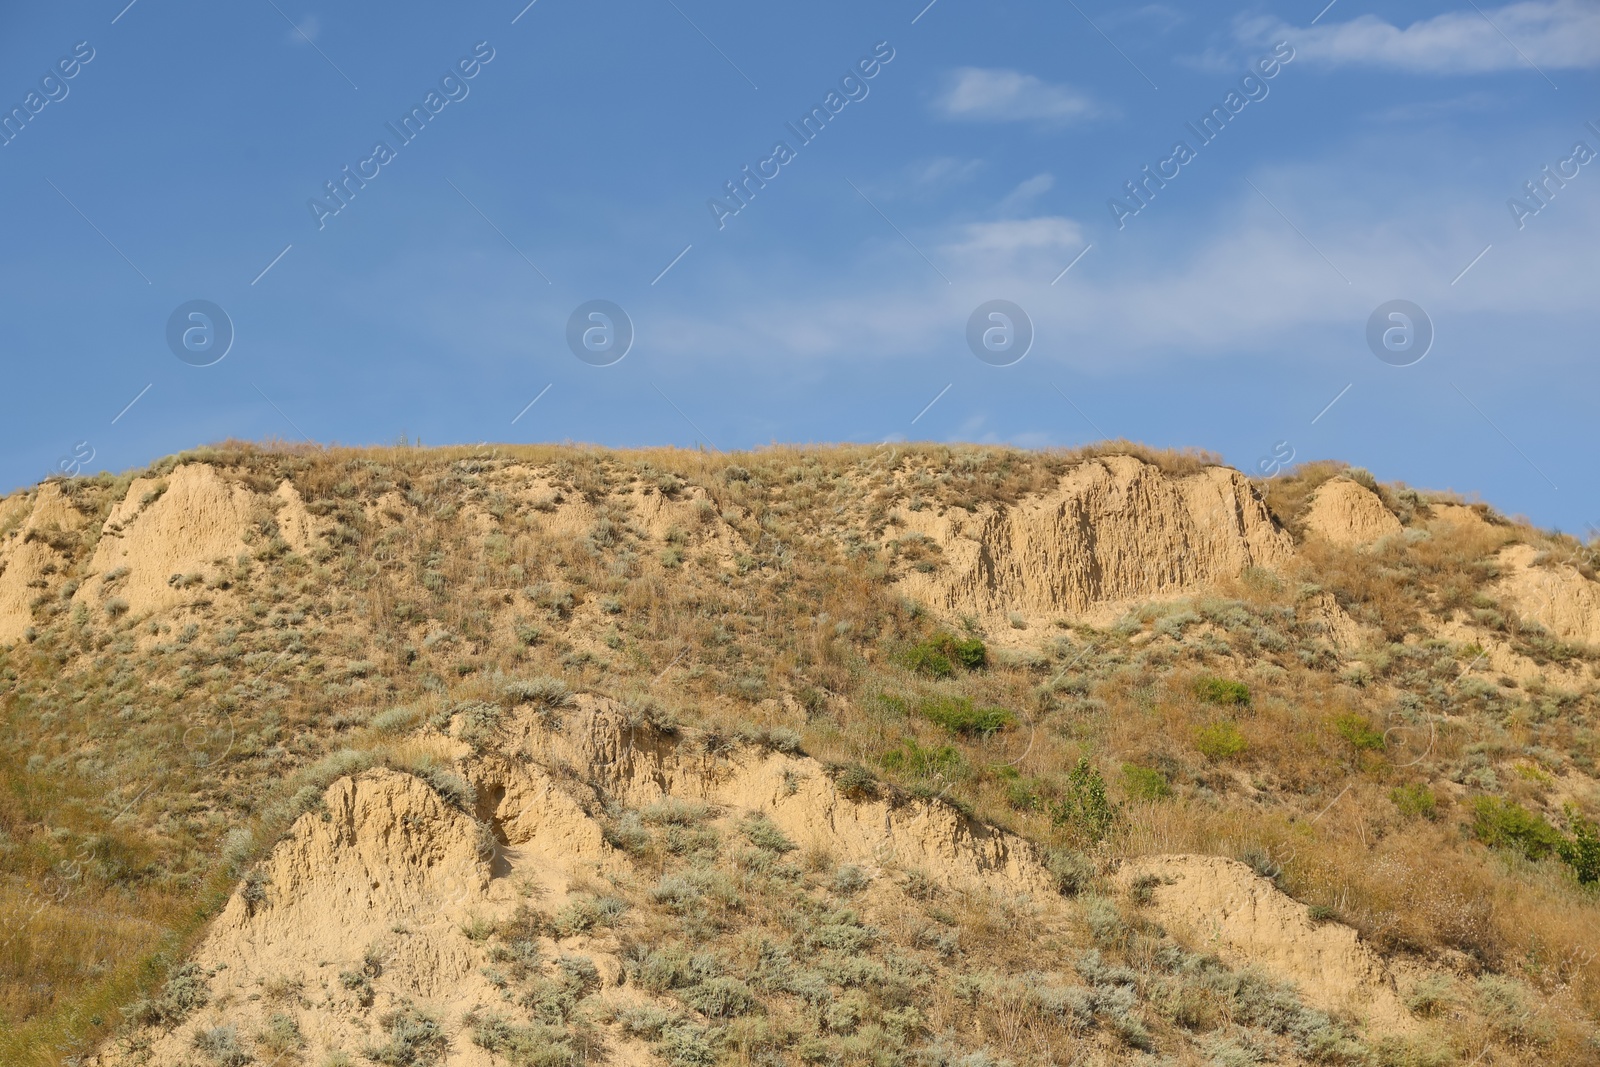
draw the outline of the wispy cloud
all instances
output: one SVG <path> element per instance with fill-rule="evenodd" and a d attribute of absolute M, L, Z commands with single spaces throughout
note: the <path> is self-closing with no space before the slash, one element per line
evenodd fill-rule
<path fill-rule="evenodd" d="M 1022 181 L 997 206 L 997 212 L 1002 215 L 1015 215 L 1030 209 L 1036 199 L 1054 187 L 1055 180 L 1052 174 L 1042 173 Z"/>
<path fill-rule="evenodd" d="M 1600 4 L 1590 0 L 1529 0 L 1493 9 L 1455 11 L 1412 23 L 1403 29 L 1374 15 L 1306 27 L 1291 27 L 1276 18 L 1243 19 L 1235 29 L 1240 42 L 1253 45 L 1273 39 L 1290 39 L 1304 61 L 1332 66 L 1366 65 L 1437 74 L 1466 74 L 1525 68 L 1531 64 L 1544 69 L 1600 67 Z"/>
<path fill-rule="evenodd" d="M 944 90 L 935 102 L 935 110 L 947 119 L 997 122 L 1018 121 L 1068 122 L 1096 117 L 1102 110 L 1087 96 L 1068 86 L 1050 83 L 1032 75 L 1009 69 L 962 67 L 948 75 Z"/>
<path fill-rule="evenodd" d="M 940 255 L 966 272 L 980 271 L 986 274 L 1014 274 L 1041 273 L 1065 251 L 1077 252 L 1084 244 L 1082 227 L 1074 220 L 1058 216 L 1039 216 L 1028 218 L 965 224 L 957 229 L 954 239 L 939 248 Z"/>

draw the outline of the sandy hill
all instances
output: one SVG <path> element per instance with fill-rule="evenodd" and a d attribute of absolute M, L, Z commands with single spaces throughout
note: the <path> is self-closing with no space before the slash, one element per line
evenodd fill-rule
<path fill-rule="evenodd" d="M 1060 453 L 928 446 L 771 450 L 735 456 L 544 447 L 330 450 L 216 446 L 124 475 L 48 482 L 0 503 L 0 1064 L 136 1065 L 861 1064 L 993 1067 L 1003 1064 L 1527 1064 L 1600 1062 L 1599 587 L 1593 548 L 1448 496 L 1388 485 L 1333 463 L 1254 481 L 1202 454 L 1161 453 L 1122 443 Z"/>

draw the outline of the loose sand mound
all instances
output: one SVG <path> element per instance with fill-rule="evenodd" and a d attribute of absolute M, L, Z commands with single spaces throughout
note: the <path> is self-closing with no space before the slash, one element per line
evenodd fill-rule
<path fill-rule="evenodd" d="M 938 545 L 940 561 L 932 573 L 909 572 L 900 582 L 906 593 L 943 610 L 987 614 L 1013 611 L 1034 616 L 1081 614 L 1103 604 L 1180 595 L 1254 566 L 1273 567 L 1285 563 L 1293 553 L 1291 539 L 1275 525 L 1249 480 L 1235 470 L 1215 466 L 1186 476 L 1168 475 L 1155 466 L 1125 455 L 1088 461 L 1065 475 L 1053 491 L 1033 496 L 1010 507 L 980 506 L 976 512 L 903 512 L 895 519 L 905 532 L 921 534 Z"/>
<path fill-rule="evenodd" d="M 1342 546 L 1366 546 L 1402 531 L 1402 524 L 1384 505 L 1376 494 L 1358 483 L 1345 478 L 1336 478 L 1322 485 L 1314 495 L 1305 519 L 1306 534 Z"/>
<path fill-rule="evenodd" d="M 1130 884 L 1142 875 L 1159 879 L 1150 889 L 1150 910 L 1160 923 L 1187 936 L 1195 948 L 1213 951 L 1231 967 L 1255 966 L 1296 986 L 1307 1002 L 1329 1011 L 1348 1011 L 1385 1031 L 1409 1029 L 1414 1023 L 1396 993 L 1394 981 L 1382 960 L 1361 943 L 1354 929 L 1336 922 L 1312 923 L 1305 908 L 1242 863 L 1216 856 L 1170 855 L 1143 858 L 1126 865 L 1123 876 Z"/>
<path fill-rule="evenodd" d="M 214 578 L 224 565 L 249 548 L 244 539 L 256 498 L 246 487 L 224 481 L 212 466 L 201 464 L 183 464 L 164 479 L 137 479 L 110 513 L 88 570 L 98 577 L 78 592 L 79 600 L 114 595 L 124 601 L 135 616 L 189 602 L 201 594 L 201 579 Z M 108 584 L 107 575 L 125 569 L 125 573 Z"/>
<path fill-rule="evenodd" d="M 1532 545 L 1519 544 L 1505 548 L 1496 559 L 1506 574 L 1495 587 L 1495 594 L 1504 599 L 1524 618 L 1535 620 L 1558 638 L 1591 645 L 1600 645 L 1600 584 L 1586 578 L 1574 568 L 1565 564 L 1535 566 L 1539 553 Z"/>

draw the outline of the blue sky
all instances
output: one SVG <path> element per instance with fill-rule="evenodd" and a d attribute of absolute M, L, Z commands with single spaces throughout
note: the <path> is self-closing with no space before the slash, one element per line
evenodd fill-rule
<path fill-rule="evenodd" d="M 1599 152 L 1600 2 L 1187 5 L 925 0 L 752 6 L 711 0 L 476 2 L 457 5 L 113 2 L 10 6 L 0 17 L 0 190 L 5 198 L 0 489 L 26 484 L 58 468 L 120 469 L 226 436 L 360 442 L 568 441 L 744 448 L 768 443 L 921 439 L 1068 445 L 1108 436 L 1213 449 L 1246 470 L 1277 458 L 1340 458 L 1418 486 L 1456 489 L 1573 533 L 1600 521 L 1600 470 L 1594 461 L 1600 161 L 1583 163 L 1577 142 Z M 1435 334 L 1425 359 L 1396 367 L 1368 348 L 1368 318 L 1393 299 L 1420 306 Z M 625 359 L 581 361 L 568 346 L 568 318 L 596 298 L 622 307 L 635 335 Z M 966 339 L 973 310 L 994 299 L 1021 307 L 1035 338 L 1021 361 L 979 360 Z M 224 359 L 187 358 L 168 345 L 168 319 L 195 299 L 221 307 L 235 333 Z M 747 167 L 770 176 L 739 205 L 724 188 Z M 1139 205 L 1124 190 L 1148 168 L 1171 176 Z M 347 168 L 370 176 L 334 201 L 324 188 Z M 829 118 L 807 143 L 791 128 L 816 107 Z M 1222 129 L 1207 144 L 1191 129 L 1216 107 Z M 425 120 L 407 142 L 396 130 L 415 105 Z"/>

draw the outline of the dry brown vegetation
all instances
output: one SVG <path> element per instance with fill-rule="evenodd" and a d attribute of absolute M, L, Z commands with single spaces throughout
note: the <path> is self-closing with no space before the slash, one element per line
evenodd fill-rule
<path fill-rule="evenodd" d="M 1131 454 L 1178 476 L 1217 462 L 1118 442 L 1064 453 L 918 446 L 771 449 L 743 455 L 553 447 L 325 449 L 228 443 L 122 476 L 55 482 L 84 522 L 28 533 L 57 554 L 30 594 L 28 632 L 0 656 L 0 1061 L 63 1063 L 118 1029 L 126 1006 L 159 987 L 238 880 L 353 751 L 408 767 L 407 730 L 464 701 L 499 701 L 507 678 L 543 676 L 627 702 L 644 719 L 689 730 L 714 752 L 720 738 L 782 739 L 825 761 L 859 791 L 936 797 L 1107 873 L 1129 856 L 1191 851 L 1240 857 L 1305 904 L 1351 925 L 1379 951 L 1456 975 L 1452 993 L 1422 1007 L 1433 1045 L 1351 1052 L 1345 1062 L 1467 1064 L 1488 1039 L 1499 1063 L 1579 1063 L 1600 1055 L 1600 903 L 1561 858 L 1488 847 L 1473 834 L 1473 797 L 1499 796 L 1566 830 L 1597 814 L 1596 650 L 1559 640 L 1494 597 L 1498 549 L 1518 540 L 1570 555 L 1584 547 L 1486 513 L 1478 524 L 1432 521 L 1445 500 L 1400 487 L 1376 487 L 1407 533 L 1361 550 L 1302 540 L 1292 565 L 1126 611 L 1113 621 L 935 618 L 895 586 L 908 569 L 942 567 L 936 546 L 886 542 L 885 527 L 898 508 L 1004 509 L 1100 455 Z M 182 604 L 150 611 L 89 565 L 108 517 L 138 476 L 159 482 L 193 462 L 254 493 L 241 551 L 172 577 Z M 940 991 L 923 1009 L 935 1035 L 974 1011 L 993 1047 L 1022 1062 L 1054 1062 L 1076 1045 L 1038 1020 L 1039 997 L 990 977 Z M 1014 915 L 929 904 L 950 920 L 908 916 L 889 940 L 914 953 L 928 923 L 958 931 L 989 971 L 1019 970 L 1049 940 L 1017 939 Z M 1371 478 L 1319 463 L 1259 486 L 1277 522 L 1297 536 L 1314 490 L 1333 477 Z M 1155 982 L 1158 935 L 1114 914 L 1085 943 Z M 1498 680 L 1478 667 L 1485 646 L 1439 637 L 1439 620 L 1455 618 L 1551 674 Z M 1204 1044 L 1182 1010 L 1147 1024 L 1176 1062 L 1239 1062 Z M 823 892 L 834 871 L 821 858 L 807 877 L 768 888 L 774 909 Z M 629 933 L 642 945 L 704 937 L 668 910 Z M 274 492 L 289 481 L 316 530 L 297 550 Z M 1333 642 L 1322 612 L 1326 592 L 1366 635 L 1355 648 Z M 749 1033 L 720 1052 L 738 1062 L 794 1043 Z M 987 650 L 979 666 L 950 661 L 951 641 L 978 639 Z M 0 510 L 0 544 L 20 540 L 25 509 Z M 1004 709 L 994 728 L 950 729 L 983 709 Z M 1219 699 L 1204 678 L 1242 683 L 1246 699 Z M 836 1049 L 823 1062 L 900 1062 Z M 1518 1013 L 1488 980 L 1514 982 Z M 644 852 L 664 875 L 672 863 L 651 843 Z M 738 874 L 735 855 L 705 859 Z"/>

